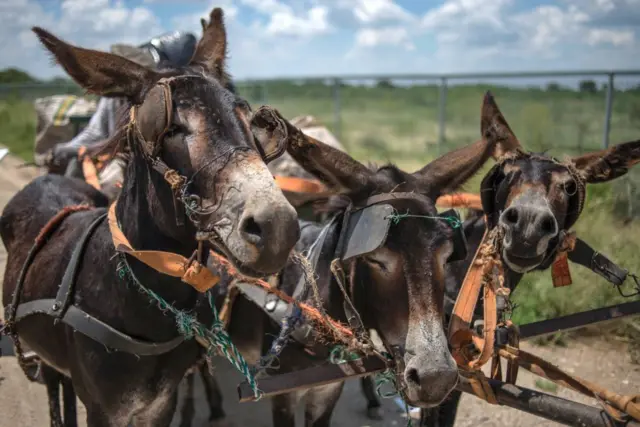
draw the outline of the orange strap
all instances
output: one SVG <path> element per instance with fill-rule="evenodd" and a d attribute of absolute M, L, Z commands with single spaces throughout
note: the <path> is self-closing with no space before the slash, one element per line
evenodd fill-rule
<path fill-rule="evenodd" d="M 92 160 L 90 156 L 86 155 L 86 147 L 81 146 L 78 151 L 78 157 L 81 161 L 82 169 L 85 180 L 88 183 L 98 190 L 101 190 L 101 186 L 98 178 L 97 169 Z"/>
<path fill-rule="evenodd" d="M 328 191 L 327 187 L 319 180 L 277 175 L 274 178 L 279 187 L 284 191 L 303 193 L 309 193 L 314 194 Z M 482 210 L 482 205 L 480 196 L 472 193 L 456 193 L 442 196 L 437 199 L 436 206 L 451 208 L 469 208 Z"/>
<path fill-rule="evenodd" d="M 490 237 L 491 233 L 485 229 L 485 233 L 466 275 L 459 294 L 455 304 L 449 327 L 449 338 L 452 348 L 452 354 L 458 365 L 463 369 L 472 370 L 479 369 L 490 360 L 493 354 L 497 321 L 496 285 L 491 278 L 494 266 L 493 260 L 486 256 L 492 245 Z M 483 338 L 472 331 L 470 327 L 474 311 L 480 292 L 484 286 L 484 315 Z M 502 287 L 500 282 L 497 286 Z M 501 280 L 503 275 L 499 274 Z"/>
<path fill-rule="evenodd" d="M 191 261 L 181 255 L 169 252 L 145 250 L 139 251 L 133 249 L 118 225 L 115 210 L 116 203 L 113 203 L 109 209 L 108 216 L 109 227 L 112 235 L 113 243 L 117 251 L 126 253 L 134 257 L 145 264 L 159 272 L 174 277 L 179 277 L 184 282 L 190 285 L 200 292 L 204 292 L 208 290 L 218 283 L 220 277 L 215 275 L 196 260 Z"/>
<path fill-rule="evenodd" d="M 293 177 L 276 175 L 274 178 L 281 190 L 286 191 L 304 193 L 321 193 L 327 191 L 327 188 L 318 180 Z"/>
<path fill-rule="evenodd" d="M 436 200 L 436 205 L 440 207 L 453 208 L 468 208 L 480 210 L 483 210 L 480 196 L 476 194 L 470 193 L 455 193 L 453 194 L 443 195 Z"/>

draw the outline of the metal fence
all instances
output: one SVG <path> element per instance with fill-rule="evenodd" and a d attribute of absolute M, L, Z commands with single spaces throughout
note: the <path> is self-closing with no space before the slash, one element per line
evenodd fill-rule
<path fill-rule="evenodd" d="M 474 141 L 480 136 L 480 107 L 484 91 L 491 90 L 512 128 L 527 149 L 534 151 L 549 151 L 555 155 L 575 155 L 622 142 L 640 138 L 640 70 L 534 72 L 516 73 L 323 76 L 236 81 L 236 85 L 241 95 L 254 105 L 271 104 L 289 118 L 300 115 L 313 115 L 333 132 L 351 154 L 358 159 L 379 162 L 392 161 L 407 170 L 415 170 L 437 155 Z M 28 104 L 37 98 L 63 93 L 80 95 L 84 92 L 74 84 L 0 85 L 0 120 L 3 131 L 3 142 L 9 142 L 13 135 L 21 141 L 13 141 L 13 146 L 20 145 L 23 138 L 30 149 L 35 133 L 35 117 L 24 119 L 30 108 Z M 640 171 L 632 170 L 622 187 L 616 189 L 616 193 L 627 194 L 624 199 L 631 200 L 640 197 Z M 16 123 L 12 132 L 6 132 L 7 121 Z M 20 100 L 18 109 L 6 100 Z M 633 217 L 633 205 L 624 206 Z M 20 111 L 14 115 L 7 109 Z"/>
<path fill-rule="evenodd" d="M 345 82 L 362 81 L 372 81 L 383 82 L 398 81 L 413 82 L 417 81 L 438 82 L 438 115 L 438 145 L 446 143 L 447 110 L 447 95 L 451 84 L 458 82 L 485 81 L 493 81 L 498 87 L 506 81 L 514 81 L 526 79 L 546 79 L 552 81 L 556 81 L 560 79 L 592 79 L 603 80 L 601 89 L 597 92 L 604 92 L 601 121 L 603 125 L 602 140 L 602 147 L 608 147 L 610 139 L 612 111 L 615 94 L 617 89 L 625 91 L 636 91 L 640 97 L 640 70 L 623 70 L 601 71 L 589 71 L 535 72 L 502 73 L 436 74 L 394 75 L 372 75 L 307 77 L 299 80 L 310 82 L 328 82 L 332 89 L 333 97 L 333 128 L 338 137 L 342 136 L 341 90 Z M 240 82 L 240 86 L 259 86 L 258 102 L 269 103 L 268 88 L 269 84 L 298 80 L 293 78 L 280 78 Z M 616 89 L 616 81 L 626 77 L 627 83 Z M 635 83 L 628 84 L 629 77 L 638 79 Z M 575 90 L 578 94 L 582 90 L 576 86 Z"/>
<path fill-rule="evenodd" d="M 566 127 L 566 120 L 579 121 L 571 133 L 579 136 L 563 147 L 578 151 L 594 148 L 595 134 L 600 134 L 601 141 L 597 146 L 608 147 L 612 134 L 612 119 L 616 113 L 629 108 L 628 114 L 639 114 L 638 123 L 629 124 L 631 129 L 613 131 L 617 139 L 624 139 L 628 134 L 640 132 L 640 70 L 576 71 L 508 73 L 385 75 L 322 76 L 298 78 L 279 78 L 236 82 L 241 94 L 255 104 L 270 104 L 282 109 L 289 115 L 314 114 L 329 126 L 339 139 L 357 148 L 364 132 L 372 142 L 379 136 L 375 129 L 357 131 L 358 126 L 387 126 L 399 109 L 410 110 L 410 117 L 402 117 L 403 122 L 429 122 L 436 126 L 425 133 L 427 150 L 434 148 L 441 154 L 450 144 L 457 145 L 456 139 L 467 139 L 480 134 L 476 131 L 462 132 L 465 136 L 457 135 L 473 121 L 472 115 L 466 111 L 470 103 L 476 102 L 475 119 L 479 118 L 479 108 L 482 92 L 491 88 L 513 128 L 511 117 L 519 115 L 548 116 L 545 123 L 534 123 L 536 118 L 514 120 L 516 133 L 520 136 L 530 132 L 519 122 L 529 122 L 530 126 Z M 72 84 L 31 84 L 27 85 L 0 85 L 0 100 L 12 97 L 29 100 L 55 94 L 82 94 L 81 89 Z M 358 119 L 357 110 L 375 112 L 380 118 L 379 122 L 366 123 L 367 117 Z M 579 118 L 567 118 L 567 114 L 576 109 L 589 110 Z M 618 108 L 614 108 L 617 97 L 624 98 Z M 417 133 L 423 130 L 408 125 L 399 133 L 406 134 L 406 127 L 413 127 Z M 594 83 L 581 88 L 581 81 Z M 457 119 L 462 115 L 466 115 L 464 124 Z M 545 104 L 551 112 L 545 111 L 539 104 Z M 393 137 L 393 132 L 385 132 L 384 136 Z M 364 103 L 360 106 L 354 103 L 354 99 Z M 399 97 L 393 102 L 389 102 L 394 96 Z M 594 111 L 599 101 L 599 111 Z M 420 148 L 413 143 L 413 150 Z M 314 89 L 304 91 L 305 86 Z M 528 96 L 521 95 L 528 91 Z"/>

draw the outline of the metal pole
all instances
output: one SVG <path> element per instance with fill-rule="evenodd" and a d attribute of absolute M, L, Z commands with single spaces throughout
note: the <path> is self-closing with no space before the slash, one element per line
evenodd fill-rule
<path fill-rule="evenodd" d="M 440 83 L 440 89 L 438 101 L 438 119 L 439 127 L 438 144 L 437 151 L 439 155 L 442 151 L 442 146 L 446 141 L 446 107 L 447 85 L 447 77 L 442 77 Z"/>
<path fill-rule="evenodd" d="M 608 73 L 608 82 L 606 98 L 605 115 L 604 131 L 603 140 L 603 147 L 607 149 L 609 145 L 610 127 L 612 108 L 613 97 L 614 93 L 614 73 Z"/>
<path fill-rule="evenodd" d="M 340 88 L 340 79 L 334 79 L 333 84 L 333 91 L 334 113 L 334 131 L 337 139 L 340 141 L 342 140 L 341 117 Z"/>
<path fill-rule="evenodd" d="M 612 419 L 601 409 L 540 392 L 490 379 L 487 379 L 499 404 L 520 410 L 545 419 L 569 426 L 598 427 L 609 427 L 616 426 L 639 427 L 640 423 L 632 420 L 627 423 L 619 423 Z M 476 395 L 468 379 L 461 377 L 457 389 L 464 392 Z"/>

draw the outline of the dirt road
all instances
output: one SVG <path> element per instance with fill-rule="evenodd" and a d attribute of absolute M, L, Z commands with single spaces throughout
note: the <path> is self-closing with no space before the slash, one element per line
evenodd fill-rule
<path fill-rule="evenodd" d="M 597 338 L 582 338 L 569 343 L 567 347 L 535 347 L 525 342 L 522 347 L 552 361 L 569 370 L 621 393 L 636 394 L 640 391 L 640 366 L 632 364 L 625 343 Z M 28 382 L 12 356 L 0 357 L 0 427 L 47 427 L 49 423 L 46 395 L 43 385 Z M 552 426 L 556 424 L 508 408 L 491 406 L 471 396 L 465 396 L 462 401 L 457 420 L 456 426 Z M 359 390 L 358 382 L 350 382 L 347 386 L 334 415 L 334 427 L 362 427 L 403 426 L 407 423 L 398 405 L 392 399 L 384 400 L 385 421 L 369 421 L 365 416 L 365 401 Z M 230 422 L 224 425 L 266 427 L 271 427 L 270 406 L 268 400 L 252 404 L 237 404 L 235 388 L 240 380 L 240 375 L 233 371 L 225 360 L 219 360 L 217 371 L 225 397 L 225 408 Z M 0 163 L 0 209 L 4 206 L 11 196 L 38 173 L 32 168 L 17 169 L 20 161 L 8 155 Z M 207 426 L 206 418 L 207 414 L 204 402 L 201 398 L 197 406 L 197 419 L 194 427 Z M 525 387 L 536 388 L 535 378 L 523 371 L 517 383 Z M 559 389 L 557 395 L 592 404 L 596 403 L 574 393 Z M 4 248 L 0 246 L 0 271 L 4 271 L 6 259 Z M 6 338 L 0 344 L 5 355 L 12 349 Z M 86 426 L 83 407 L 79 404 L 80 426 Z M 196 391 L 199 396 L 203 395 L 202 386 L 198 381 Z M 172 427 L 179 425 L 179 415 L 175 415 Z M 303 424 L 300 416 L 298 426 Z"/>

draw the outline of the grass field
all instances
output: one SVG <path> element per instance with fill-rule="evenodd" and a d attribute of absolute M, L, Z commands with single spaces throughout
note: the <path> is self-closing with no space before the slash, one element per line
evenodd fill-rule
<path fill-rule="evenodd" d="M 479 137 L 480 108 L 483 95 L 488 86 L 453 86 L 447 93 L 446 125 L 446 144 L 438 148 L 438 90 L 437 86 L 391 87 L 342 87 L 340 93 L 341 115 L 341 140 L 351 154 L 359 160 L 381 162 L 392 161 L 408 171 L 417 170 L 440 153 L 474 141 Z M 573 155 L 601 148 L 604 125 L 604 92 L 580 93 L 569 90 L 548 91 L 502 87 L 490 87 L 511 126 L 527 149 L 534 151 L 548 150 L 556 156 Z M 585 211 L 576 227 L 578 234 L 591 245 L 631 271 L 640 272 L 640 221 L 625 222 L 640 193 L 640 169 L 615 182 L 590 187 Z M 517 322 L 532 321 L 605 305 L 621 300 L 616 290 L 604 281 L 582 267 L 572 266 L 574 285 L 554 290 L 548 273 L 528 275 L 515 294 L 516 308 L 515 315 Z M 295 85 L 287 83 L 276 83 L 266 86 L 267 103 L 276 107 L 288 118 L 303 114 L 311 114 L 333 129 L 334 123 L 333 95 L 331 87 L 320 84 Z M 21 95 L 0 99 L 0 143 L 26 160 L 31 159 L 35 130 L 35 117 L 30 100 L 34 97 Z M 640 91 L 615 92 L 610 139 L 613 144 L 640 138 Z M 255 88 L 240 86 L 240 91 L 255 105 L 259 97 Z M 466 191 L 477 191 L 482 173 L 466 186 Z"/>

